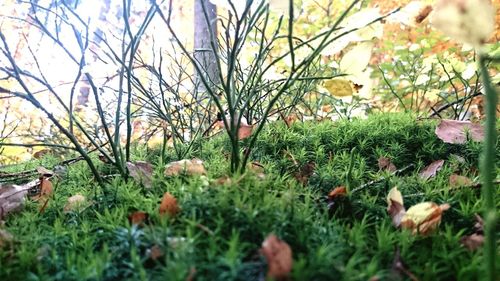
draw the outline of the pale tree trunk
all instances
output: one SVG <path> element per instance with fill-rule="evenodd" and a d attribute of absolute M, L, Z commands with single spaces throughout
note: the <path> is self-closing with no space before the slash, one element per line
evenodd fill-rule
<path fill-rule="evenodd" d="M 194 56 L 200 65 L 202 70 L 204 71 L 203 76 L 209 81 L 209 85 L 215 85 L 220 82 L 218 70 L 214 53 L 211 41 L 212 36 L 214 39 L 215 46 L 217 49 L 217 41 L 215 40 L 217 37 L 217 10 L 215 5 L 208 0 L 195 0 L 194 11 Z M 197 91 L 202 92 L 206 90 L 200 79 L 199 73 L 196 73 L 196 77 L 195 82 Z M 205 16 L 203 6 L 204 6 L 208 17 Z"/>

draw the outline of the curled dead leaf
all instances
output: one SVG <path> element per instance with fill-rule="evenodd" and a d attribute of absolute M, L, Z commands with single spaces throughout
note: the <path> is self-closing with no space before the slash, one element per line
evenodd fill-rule
<path fill-rule="evenodd" d="M 206 175 L 206 171 L 202 160 L 195 158 L 190 160 L 186 159 L 181 160 L 170 163 L 166 165 L 164 173 L 165 176 L 177 176 L 182 174 L 193 175 Z"/>
<path fill-rule="evenodd" d="M 436 160 L 422 170 L 419 175 L 422 179 L 427 180 L 435 176 L 440 169 L 441 169 L 444 163 L 444 160 Z"/>
<path fill-rule="evenodd" d="M 143 161 L 137 161 L 135 162 L 128 162 L 126 163 L 130 176 L 136 181 L 142 184 L 147 188 L 151 188 L 152 182 L 153 169 L 153 165 L 147 162 Z"/>
<path fill-rule="evenodd" d="M 289 245 L 285 242 L 281 240 L 276 236 L 274 234 L 270 234 L 264 241 L 260 250 L 261 254 L 266 258 L 268 265 L 267 277 L 272 278 L 278 280 L 282 280 L 288 277 L 292 269 L 293 264 L 292 251 Z"/>
<path fill-rule="evenodd" d="M 173 217 L 180 211 L 180 209 L 178 205 L 177 200 L 173 195 L 168 192 L 165 192 L 162 199 L 159 210 L 160 215 L 167 215 Z"/>
<path fill-rule="evenodd" d="M 387 210 L 392 220 L 394 226 L 399 227 L 401 223 L 401 221 L 406 212 L 405 208 L 403 204 L 403 200 L 401 192 L 399 191 L 397 187 L 393 187 L 389 192 L 388 196 L 387 197 L 387 203 L 388 205 Z"/>
<path fill-rule="evenodd" d="M 484 138 L 484 128 L 479 124 L 468 121 L 448 120 L 442 119 L 439 125 L 436 127 L 435 132 L 438 138 L 442 140 L 446 143 L 459 144 L 464 144 L 467 140 L 467 136 L 466 132 L 468 132 L 474 141 L 482 141 Z"/>
<path fill-rule="evenodd" d="M 412 206 L 408 210 L 402 218 L 401 223 L 401 228 L 411 230 L 413 234 L 420 233 L 418 234 L 426 235 L 432 232 L 437 228 L 441 221 L 442 213 L 450 207 L 448 204 L 437 205 L 436 203 L 430 202 L 425 202 Z"/>
<path fill-rule="evenodd" d="M 24 199 L 28 192 L 31 187 L 29 186 L 11 185 L 1 186 L 0 184 L 0 220 L 4 218 L 8 214 L 17 211 L 21 210 L 23 207 Z"/>
<path fill-rule="evenodd" d="M 44 177 L 41 177 L 39 186 L 40 193 L 32 197 L 33 200 L 37 201 L 41 201 L 42 203 L 49 199 L 53 192 L 53 186 L 51 182 L 48 178 Z"/>
<path fill-rule="evenodd" d="M 80 211 L 85 208 L 85 206 L 87 202 L 86 197 L 80 194 L 76 194 L 68 198 L 63 210 L 65 213 L 72 212 L 76 212 Z"/>

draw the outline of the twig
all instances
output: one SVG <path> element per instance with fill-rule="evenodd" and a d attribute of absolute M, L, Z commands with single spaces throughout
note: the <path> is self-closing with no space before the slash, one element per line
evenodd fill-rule
<path fill-rule="evenodd" d="M 351 194 L 355 193 L 375 184 L 382 182 L 395 175 L 398 174 L 402 173 L 409 169 L 414 167 L 414 164 L 409 164 L 409 165 L 397 170 L 393 172 L 388 176 L 373 180 L 358 187 L 352 190 Z"/>

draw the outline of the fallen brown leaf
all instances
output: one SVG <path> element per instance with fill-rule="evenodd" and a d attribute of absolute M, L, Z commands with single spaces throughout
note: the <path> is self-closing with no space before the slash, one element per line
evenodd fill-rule
<path fill-rule="evenodd" d="M 441 169 L 444 163 L 444 160 L 436 160 L 422 170 L 419 175 L 422 179 L 427 180 L 435 176 L 440 169 Z"/>
<path fill-rule="evenodd" d="M 456 187 L 471 186 L 473 185 L 473 181 L 467 177 L 456 174 L 452 174 L 449 178 L 449 183 L 450 187 L 454 188 Z"/>
<path fill-rule="evenodd" d="M 128 219 L 131 224 L 141 225 L 142 224 L 149 219 L 149 214 L 145 212 L 140 211 L 136 211 L 130 214 L 129 213 Z"/>
<path fill-rule="evenodd" d="M 405 208 L 403 204 L 403 200 L 401 192 L 396 188 L 398 187 L 393 187 L 389 192 L 388 196 L 387 197 L 387 203 L 388 205 L 387 210 L 392 220 L 394 226 L 399 227 L 401 223 L 401 221 L 406 212 Z"/>
<path fill-rule="evenodd" d="M 340 186 L 333 189 L 333 190 L 329 192 L 328 197 L 329 200 L 333 200 L 337 197 L 339 196 L 343 196 L 347 195 L 347 190 L 345 186 Z"/>
<path fill-rule="evenodd" d="M 430 233 L 435 230 L 441 221 L 442 213 L 450 207 L 448 204 L 437 205 L 436 203 L 430 202 L 424 202 L 413 206 L 409 208 L 407 212 L 404 215 L 401 220 L 401 226 L 403 229 L 407 229 L 411 230 L 413 234 L 417 234 L 426 235 Z"/>
<path fill-rule="evenodd" d="M 466 133 L 467 130 L 474 141 L 482 141 L 484 138 L 484 128 L 479 124 L 468 121 L 448 120 L 442 119 L 439 125 L 436 127 L 435 132 L 439 139 L 443 140 L 446 143 L 458 144 L 462 144 L 466 142 L 467 138 Z"/>
<path fill-rule="evenodd" d="M 49 199 L 53 192 L 53 186 L 50 180 L 47 178 L 43 176 L 40 178 L 40 182 L 39 186 L 40 193 L 32 197 L 33 200 L 36 201 L 41 201 L 42 203 Z"/>
<path fill-rule="evenodd" d="M 195 158 L 190 160 L 186 159 L 181 160 L 170 163 L 166 165 L 164 173 L 165 176 L 177 176 L 182 174 L 193 175 L 206 175 L 206 171 L 202 160 Z"/>
<path fill-rule="evenodd" d="M 28 192 L 31 187 L 29 186 L 11 185 L 1 186 L 0 184 L 0 220 L 4 218 L 8 214 L 17 211 L 21 210 L 23 207 L 24 199 Z"/>
<path fill-rule="evenodd" d="M 72 212 L 76 212 L 82 210 L 85 206 L 87 201 L 85 196 L 84 196 L 80 194 L 77 194 L 72 196 L 67 199 L 67 202 L 64 207 L 63 210 L 65 213 Z"/>
<path fill-rule="evenodd" d="M 33 198 L 35 201 L 39 201 L 41 206 L 40 207 L 39 212 L 42 213 L 44 212 L 47 206 L 53 192 L 53 188 L 52 184 L 50 180 L 44 176 L 43 175 L 40 179 L 40 192 L 39 194 L 34 196 Z"/>
<path fill-rule="evenodd" d="M 152 182 L 153 169 L 153 165 L 147 162 L 143 161 L 137 161 L 135 162 L 128 162 L 126 163 L 130 176 L 136 181 L 142 184 L 147 188 L 151 188 Z"/>
<path fill-rule="evenodd" d="M 460 241 L 462 245 L 466 247 L 468 250 L 472 251 L 477 249 L 481 247 L 484 241 L 484 222 L 482 218 L 477 214 L 475 214 L 475 216 L 476 222 L 474 226 L 475 232 L 472 234 L 463 236 Z"/>
<path fill-rule="evenodd" d="M 253 126 L 251 125 L 241 124 L 239 129 L 238 132 L 238 139 L 241 140 L 245 139 L 251 136 L 253 131 Z"/>
<path fill-rule="evenodd" d="M 288 277 L 292 269 L 293 264 L 292 251 L 289 245 L 285 242 L 281 240 L 276 236 L 274 234 L 270 234 L 263 242 L 260 251 L 263 254 L 267 261 L 268 265 L 267 277 L 272 278 L 278 280 L 282 280 Z"/>
<path fill-rule="evenodd" d="M 171 194 L 169 192 L 165 192 L 162 199 L 159 210 L 160 215 L 167 215 L 173 217 L 180 211 L 176 198 Z"/>
<path fill-rule="evenodd" d="M 472 251 L 476 250 L 482 246 L 484 241 L 484 235 L 475 233 L 470 235 L 464 236 L 460 239 L 460 243 L 469 250 Z"/>
<path fill-rule="evenodd" d="M 380 157 L 378 160 L 378 164 L 379 170 L 383 170 L 393 172 L 397 170 L 396 166 L 392 163 L 390 159 L 385 157 Z"/>

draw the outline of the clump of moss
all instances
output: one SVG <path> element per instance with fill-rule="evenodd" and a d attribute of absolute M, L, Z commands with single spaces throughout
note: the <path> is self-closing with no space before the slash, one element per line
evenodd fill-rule
<path fill-rule="evenodd" d="M 381 279 L 407 278 L 392 266 L 397 248 L 411 272 L 423 280 L 476 280 L 480 278 L 481 251 L 470 252 L 460 245 L 460 236 L 472 232 L 474 213 L 480 213 L 481 199 L 478 190 L 468 188 L 450 189 L 448 177 L 455 172 L 474 178 L 480 148 L 477 144 L 451 145 L 442 143 L 434 134 L 435 121 L 416 121 L 411 115 L 386 114 L 373 116 L 366 120 L 296 123 L 290 128 L 278 122 L 265 129 L 253 150 L 252 160 L 261 162 L 265 169 L 265 180 L 251 172 L 235 176 L 227 183 L 217 183 L 216 179 L 228 172 L 227 152 L 230 146 L 224 136 L 195 143 L 190 156 L 205 160 L 209 181 L 199 177 L 164 177 L 161 166 L 156 167 L 151 189 L 145 189 L 132 181 L 125 182 L 117 178 L 108 185 L 113 197 L 103 198 L 95 187 L 89 172 L 82 162 L 68 167 L 68 174 L 58 182 L 54 195 L 44 213 L 40 214 L 37 203 L 29 203 L 23 212 L 8 217 L 3 228 L 15 237 L 12 245 L 0 248 L 0 280 L 184 280 L 195 271 L 196 280 L 262 280 L 265 276 L 266 262 L 259 253 L 262 241 L 270 233 L 274 233 L 289 244 L 293 251 L 294 263 L 291 280 L 366 280 L 375 276 Z M 394 228 L 387 214 L 385 198 L 389 188 L 396 185 L 401 189 L 407 207 L 422 201 L 451 204 L 451 209 L 446 212 L 439 230 L 426 238 Z M 353 147 L 357 148 L 353 155 L 352 192 L 332 210 L 325 198 L 332 188 L 345 184 Z M 167 190 L 177 198 L 182 211 L 174 218 L 161 217 L 157 211 L 161 197 Z M 85 194 L 94 204 L 80 212 L 63 213 L 63 207 L 68 197 L 77 193 Z M 417 175 L 421 168 L 437 159 L 445 159 L 444 168 L 432 179 L 424 181 Z M 398 168 L 408 167 L 404 172 L 395 174 L 378 170 L 377 161 L 380 156 L 388 157 Z M 149 219 L 141 225 L 130 225 L 128 214 L 138 210 L 149 213 Z M 315 163 L 313 172 L 306 181 L 299 183 L 295 177 L 307 163 Z M 158 151 L 143 151 L 136 153 L 155 163 L 159 163 Z M 153 258 L 151 249 L 160 250 L 161 256 Z M 177 160 L 173 152 L 166 158 Z M 466 159 L 458 162 L 454 154 Z M 106 164 L 100 164 L 102 171 L 106 171 Z"/>

